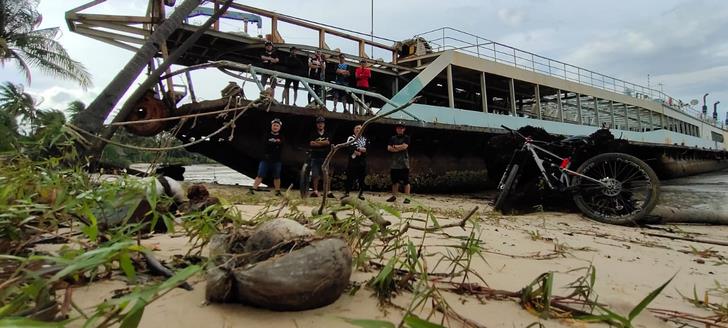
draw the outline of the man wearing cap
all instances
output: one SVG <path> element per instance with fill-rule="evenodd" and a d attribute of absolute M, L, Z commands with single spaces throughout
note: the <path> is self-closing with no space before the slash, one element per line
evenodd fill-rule
<path fill-rule="evenodd" d="M 313 191 L 310 196 L 315 197 L 319 197 L 318 187 L 320 179 L 322 175 L 322 165 L 331 148 L 330 135 L 325 129 L 325 118 L 321 116 L 316 118 L 316 130 L 314 131 L 309 139 L 311 161 L 310 164 L 313 183 Z M 333 197 L 333 194 L 329 193 L 328 197 Z"/>
<path fill-rule="evenodd" d="M 387 149 L 392 155 L 392 160 L 390 173 L 392 184 L 392 196 L 386 200 L 389 202 L 394 202 L 396 201 L 400 183 L 404 185 L 404 192 L 405 196 L 404 203 L 409 205 L 410 201 L 408 197 L 410 193 L 409 171 L 410 163 L 409 165 L 408 147 L 410 143 L 410 137 L 404 134 L 405 130 L 405 126 L 402 121 L 398 121 L 395 126 L 396 134 L 390 138 Z"/>
<path fill-rule="evenodd" d="M 282 147 L 284 140 L 280 133 L 282 123 L 280 119 L 274 118 L 271 122 L 271 130 L 266 134 L 266 138 L 264 142 L 264 157 L 259 163 L 257 175 L 253 185 L 248 194 L 252 194 L 257 190 L 263 179 L 265 177 L 270 173 L 273 177 L 275 192 L 276 197 L 281 195 L 280 188 L 281 183 L 280 178 L 282 165 L 281 160 Z"/>
<path fill-rule="evenodd" d="M 274 69 L 274 65 L 278 63 L 279 59 L 275 49 L 271 41 L 266 41 L 264 49 L 261 54 L 260 58 L 262 63 L 261 67 L 266 69 L 273 70 Z M 271 75 L 263 73 L 261 76 L 261 83 L 264 89 L 269 79 L 271 83 L 271 97 L 273 97 L 275 89 L 277 82 L 275 78 L 271 77 Z"/>

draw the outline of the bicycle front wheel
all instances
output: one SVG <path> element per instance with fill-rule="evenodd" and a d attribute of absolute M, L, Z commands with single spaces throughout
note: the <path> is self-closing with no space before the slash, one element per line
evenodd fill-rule
<path fill-rule="evenodd" d="M 519 174 L 519 164 L 513 164 L 508 167 L 504 173 L 503 177 L 498 187 L 499 192 L 494 205 L 494 209 L 499 211 L 504 212 L 509 208 L 507 202 L 511 193 L 511 190 L 515 187 L 518 174 Z"/>
<path fill-rule="evenodd" d="M 659 181 L 654 171 L 643 161 L 631 155 L 620 153 L 604 153 L 591 158 L 584 162 L 577 170 L 578 175 L 573 178 L 572 185 L 575 192 L 573 198 L 578 208 L 587 216 L 601 222 L 622 225 L 635 224 L 649 214 L 656 205 L 659 197 Z"/>
<path fill-rule="evenodd" d="M 302 165 L 302 166 L 301 170 L 299 174 L 299 189 L 301 198 L 306 198 L 308 195 L 308 191 L 310 179 L 310 167 L 308 162 L 307 162 Z"/>

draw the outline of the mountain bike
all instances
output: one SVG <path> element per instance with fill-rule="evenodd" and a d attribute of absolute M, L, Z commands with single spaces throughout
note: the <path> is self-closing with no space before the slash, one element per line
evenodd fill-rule
<path fill-rule="evenodd" d="M 498 185 L 499 193 L 495 202 L 495 209 L 502 211 L 509 206 L 514 191 L 522 174 L 521 170 L 529 160 L 534 160 L 544 187 L 556 192 L 568 192 L 581 212 L 591 218 L 605 223 L 625 225 L 634 223 L 642 219 L 654 209 L 659 196 L 659 181 L 654 171 L 640 159 L 624 153 L 603 153 L 587 159 L 575 170 L 571 170 L 572 156 L 562 157 L 539 145 L 549 146 L 548 143 L 531 139 L 505 126 L 501 127 L 523 139 L 523 146 L 515 151 Z"/>

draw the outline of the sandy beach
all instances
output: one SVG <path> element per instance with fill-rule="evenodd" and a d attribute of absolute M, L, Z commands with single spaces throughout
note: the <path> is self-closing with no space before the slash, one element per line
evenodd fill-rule
<path fill-rule="evenodd" d="M 599 296 L 598 300 L 617 312 L 625 315 L 648 294 L 674 275 L 674 279 L 649 307 L 679 311 L 704 316 L 712 314 L 692 305 L 680 295 L 691 296 L 694 288 L 700 296 L 718 283 L 728 286 L 728 247 L 656 236 L 662 235 L 728 242 L 728 226 L 668 225 L 639 228 L 608 225 L 589 220 L 577 213 L 538 212 L 516 216 L 505 216 L 491 210 L 493 193 L 474 196 L 442 196 L 416 195 L 411 205 L 397 204 L 401 219 L 385 212 L 384 218 L 393 223 L 392 229 L 404 220 L 418 224 L 428 210 L 432 212 L 440 225 L 457 222 L 464 213 L 476 206 L 480 208 L 464 227 L 452 227 L 436 233 L 428 233 L 423 241 L 423 232 L 411 229 L 405 233 L 415 245 L 422 244 L 429 273 L 442 273 L 448 270 L 445 264 L 435 266 L 440 254 L 450 246 L 460 244 L 471 233 L 478 238 L 482 257 L 475 256 L 471 263 L 472 271 L 478 273 L 484 281 L 472 276 L 468 281 L 500 290 L 517 291 L 529 284 L 543 272 L 555 272 L 554 295 L 568 295 L 566 285 L 585 273 L 583 268 L 593 265 L 596 269 L 595 291 Z M 190 281 L 195 291 L 176 289 L 147 307 L 141 322 L 141 327 L 353 327 L 341 318 L 388 320 L 396 325 L 405 313 L 395 306 L 407 308 L 412 299 L 412 293 L 404 292 L 392 299 L 393 305 L 380 306 L 372 290 L 363 285 L 379 271 L 371 266 L 367 272 L 361 269 L 352 272 L 351 283 L 362 287 L 352 295 L 346 293 L 336 302 L 323 308 L 299 312 L 277 312 L 233 304 L 207 304 L 204 297 L 205 287 L 204 277 L 200 274 Z M 546 327 L 582 327 L 590 324 L 569 319 L 543 319 L 523 309 L 515 299 L 493 300 L 448 292 L 442 292 L 448 304 L 462 317 L 487 327 L 525 327 L 538 321 Z M 244 218 L 253 216 L 268 204 L 277 204 L 278 200 L 268 191 L 246 196 L 243 187 L 208 185 L 212 194 L 228 200 L 239 210 Z M 155 236 L 143 241 L 143 245 L 152 245 L 158 258 L 169 261 L 175 255 L 184 255 L 190 246 L 186 237 L 179 233 Z M 109 298 L 112 291 L 126 286 L 125 281 L 111 280 L 92 284 L 75 290 L 74 297 L 82 308 Z M 632 322 L 638 327 L 672 327 L 676 326 L 657 318 L 647 310 Z M 297 208 L 303 213 L 310 213 L 320 199 L 309 199 Z M 370 194 L 367 200 L 384 205 L 387 194 Z M 424 319 L 433 308 L 428 305 L 415 313 Z M 463 326 L 459 321 L 444 321 L 445 326 Z M 710 302 L 727 303 L 728 299 L 712 298 Z M 437 313 L 430 320 L 438 323 L 442 317 Z M 279 216 L 288 215 L 286 209 Z"/>

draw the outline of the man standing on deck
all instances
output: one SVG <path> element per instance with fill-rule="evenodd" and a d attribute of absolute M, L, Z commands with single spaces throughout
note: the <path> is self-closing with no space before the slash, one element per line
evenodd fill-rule
<path fill-rule="evenodd" d="M 260 57 L 262 63 L 261 67 L 266 69 L 273 70 L 274 69 L 274 65 L 278 63 L 279 59 L 275 49 L 271 41 L 266 41 L 264 49 Z M 277 82 L 275 77 L 271 77 L 271 75 L 263 73 L 261 76 L 261 83 L 264 89 L 269 79 L 271 83 L 271 97 L 274 97 L 275 89 Z"/>
<path fill-rule="evenodd" d="M 271 121 L 271 128 L 270 132 L 266 134 L 264 153 L 264 159 L 260 161 L 256 178 L 252 187 L 249 192 L 249 194 L 254 194 L 254 191 L 258 191 L 263 178 L 270 172 L 274 180 L 275 196 L 281 196 L 280 188 L 281 182 L 280 178 L 282 165 L 281 158 L 283 139 L 280 133 L 282 123 L 280 119 L 276 118 Z"/>
<path fill-rule="evenodd" d="M 331 148 L 330 135 L 325 129 L 325 118 L 321 116 L 316 118 L 316 130 L 314 131 L 309 139 L 310 151 L 310 164 L 313 183 L 313 191 L 309 197 L 319 197 L 318 188 L 319 182 L 322 176 L 322 165 Z M 326 197 L 334 197 L 333 193 L 329 193 Z"/>
<path fill-rule="evenodd" d="M 297 54 L 297 48 L 291 46 L 289 55 L 286 61 L 287 66 L 292 69 L 292 74 L 299 76 L 305 76 L 307 72 L 306 66 L 301 58 Z M 284 89 L 283 94 L 283 100 L 284 104 L 289 105 L 290 95 L 290 87 L 293 86 L 293 105 L 295 106 L 297 98 L 297 94 L 299 87 L 299 80 L 285 79 Z"/>
<path fill-rule="evenodd" d="M 317 51 L 309 58 L 308 67 L 308 78 L 315 80 L 324 81 L 326 63 L 321 51 Z M 319 85 L 312 85 L 312 88 L 315 94 L 320 97 L 325 104 L 325 98 L 322 91 L 324 89 Z M 308 99 L 309 105 L 314 99 L 313 95 L 309 94 Z"/>
<path fill-rule="evenodd" d="M 339 53 L 339 64 L 337 65 L 336 74 L 335 84 L 342 86 L 348 87 L 350 75 L 349 66 L 345 61 L 345 57 L 343 53 Z M 343 112 L 348 114 L 347 103 L 347 92 L 343 90 L 334 90 L 334 106 L 333 111 L 336 112 L 337 106 L 338 101 L 341 101 L 343 106 Z"/>
<path fill-rule="evenodd" d="M 356 88 L 367 91 L 369 90 L 369 80 L 371 76 L 371 70 L 368 66 L 366 61 L 363 58 L 360 62 L 360 66 L 355 70 Z M 363 110 L 359 110 L 357 114 L 361 115 L 365 114 Z M 361 99 L 365 104 L 365 99 L 363 94 Z M 371 113 L 365 113 L 368 114 L 373 114 Z"/>
<path fill-rule="evenodd" d="M 390 138 L 387 149 L 392 155 L 392 161 L 390 173 L 392 184 L 392 196 L 385 201 L 390 202 L 394 202 L 396 201 L 400 183 L 404 184 L 404 190 L 405 198 L 403 203 L 407 204 L 411 203 L 409 198 L 410 193 L 409 170 L 410 166 L 409 162 L 408 147 L 410 143 L 410 136 L 404 134 L 405 130 L 405 126 L 402 121 L 398 121 L 395 126 L 396 134 Z"/>

